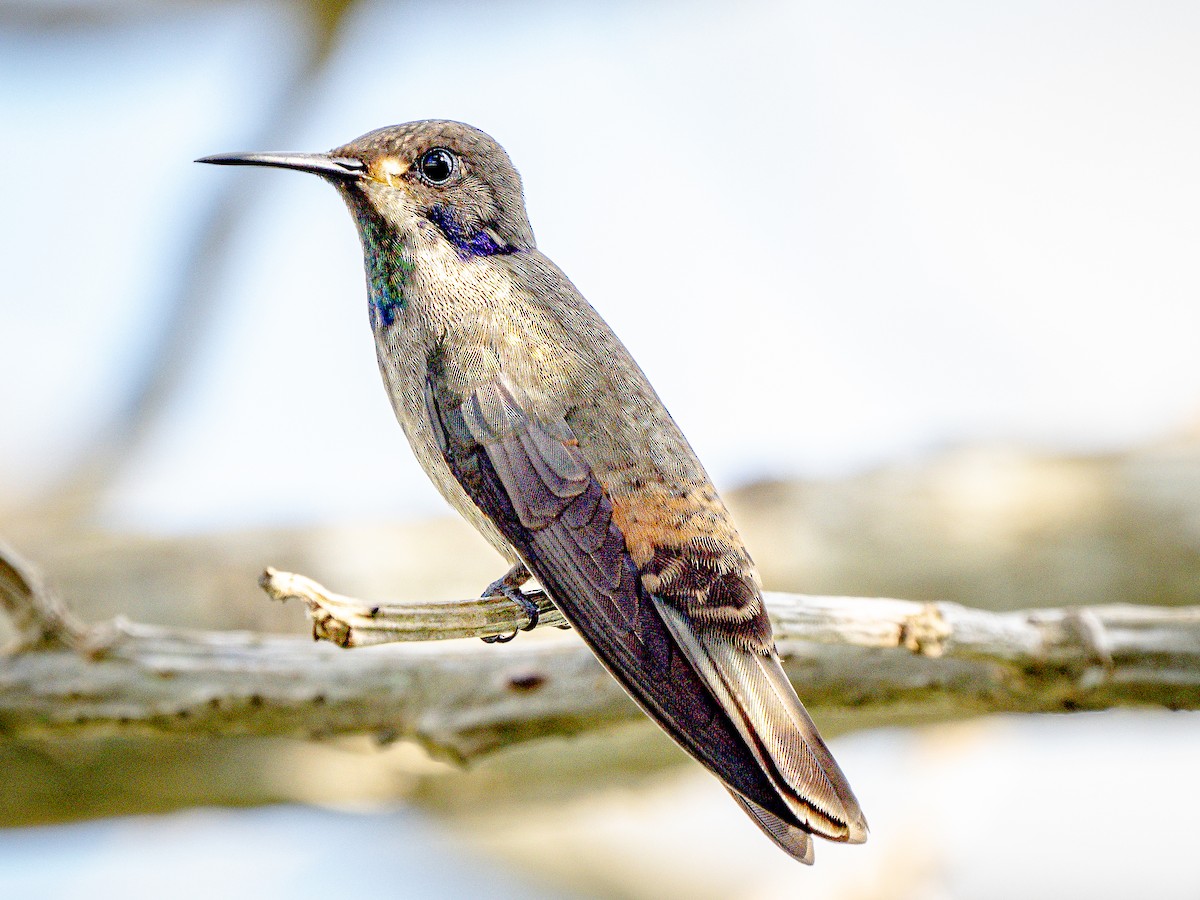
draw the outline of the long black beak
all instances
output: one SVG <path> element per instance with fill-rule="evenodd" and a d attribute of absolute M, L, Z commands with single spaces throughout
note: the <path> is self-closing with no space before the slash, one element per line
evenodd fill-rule
<path fill-rule="evenodd" d="M 366 165 L 360 160 L 317 153 L 243 153 L 211 155 L 197 159 L 196 162 L 220 165 L 238 165 L 276 167 L 296 170 L 315 174 L 335 180 L 352 180 L 362 177 L 367 171 Z"/>

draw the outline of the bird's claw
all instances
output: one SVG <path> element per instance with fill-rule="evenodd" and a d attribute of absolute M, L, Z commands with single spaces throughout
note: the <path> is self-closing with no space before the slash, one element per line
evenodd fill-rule
<path fill-rule="evenodd" d="M 537 627 L 540 616 L 540 611 L 536 603 L 523 593 L 520 589 L 500 579 L 488 588 L 483 596 L 487 597 L 501 595 L 511 600 L 520 606 L 530 621 L 507 635 L 492 635 L 480 638 L 483 642 L 491 644 L 511 642 L 517 635 L 518 631 L 529 631 Z"/>

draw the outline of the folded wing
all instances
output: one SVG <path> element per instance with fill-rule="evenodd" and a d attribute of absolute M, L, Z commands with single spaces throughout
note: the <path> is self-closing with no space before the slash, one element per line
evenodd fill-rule
<path fill-rule="evenodd" d="M 797 859 L 811 863 L 809 831 L 842 841 L 865 839 L 865 824 L 846 782 L 787 681 L 774 654 L 739 648 L 720 628 L 697 622 L 669 597 L 649 594 L 613 515 L 613 506 L 564 420 L 538 416 L 530 399 L 503 377 L 480 386 L 464 399 L 451 391 L 434 364 L 426 381 L 426 404 L 438 444 L 456 480 L 513 546 L 568 620 L 627 691 L 680 745 L 723 780 L 739 803 L 766 834 Z"/>

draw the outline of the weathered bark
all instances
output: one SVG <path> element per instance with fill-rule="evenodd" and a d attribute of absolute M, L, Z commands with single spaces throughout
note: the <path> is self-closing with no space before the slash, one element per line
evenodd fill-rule
<path fill-rule="evenodd" d="M 412 738 L 440 757 L 466 759 L 534 737 L 575 733 L 641 715 L 574 636 L 522 636 L 510 646 L 490 647 L 477 642 L 398 644 L 349 650 L 292 637 L 168 628 L 118 620 L 89 628 L 70 622 L 63 608 L 10 554 L 0 588 L 8 614 L 23 623 L 17 647 L 0 660 L 0 734 L 10 737 L 61 736 L 83 732 L 319 736 L 369 733 L 383 741 Z M 786 668 L 805 701 L 840 730 L 909 722 L 942 720 L 993 711 L 1047 711 L 1139 705 L 1200 709 L 1200 609 L 1117 606 L 991 613 L 947 603 L 769 594 L 767 599 Z M 264 580 L 277 596 L 297 596 L 318 607 L 314 628 L 349 645 L 380 639 L 478 636 L 505 633 L 528 623 L 518 604 L 503 598 L 427 604 L 368 604 L 331 594 L 308 579 L 269 571 Z M 545 625 L 558 621 L 542 597 Z"/>

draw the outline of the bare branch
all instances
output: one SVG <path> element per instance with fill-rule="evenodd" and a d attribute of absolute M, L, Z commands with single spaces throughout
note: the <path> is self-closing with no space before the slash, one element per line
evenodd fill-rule
<path fill-rule="evenodd" d="M 399 642 L 422 641 L 501 635 L 528 628 L 530 621 L 528 615 L 518 604 L 504 597 L 494 597 L 420 603 L 391 603 L 375 604 L 334 593 L 306 576 L 267 568 L 258 583 L 273 600 L 299 599 L 306 604 L 316 640 L 326 640 L 345 648 Z M 539 607 L 539 625 L 567 626 L 566 620 L 543 592 L 535 591 L 525 595 Z"/>
<path fill-rule="evenodd" d="M 569 734 L 637 718 L 641 714 L 572 633 L 524 635 L 512 645 L 494 648 L 475 642 L 375 646 L 349 652 L 293 637 L 173 629 L 118 621 L 91 631 L 74 645 L 98 647 L 90 655 L 52 646 L 0 658 L 0 734 L 16 737 L 95 731 L 322 736 L 368 733 L 383 741 L 412 738 L 443 758 L 466 759 L 534 737 Z M 836 730 L 949 719 L 995 711 L 1049 711 L 1137 705 L 1200 709 L 1200 607 L 1170 609 L 1124 606 L 989 613 L 953 604 L 772 594 L 766 597 L 788 673 L 825 728 Z M 349 642 L 451 634 L 483 636 L 528 624 L 517 604 L 502 597 L 449 603 L 371 605 L 334 595 L 303 577 L 270 572 L 264 579 L 274 592 L 317 604 L 320 631 Z"/>

